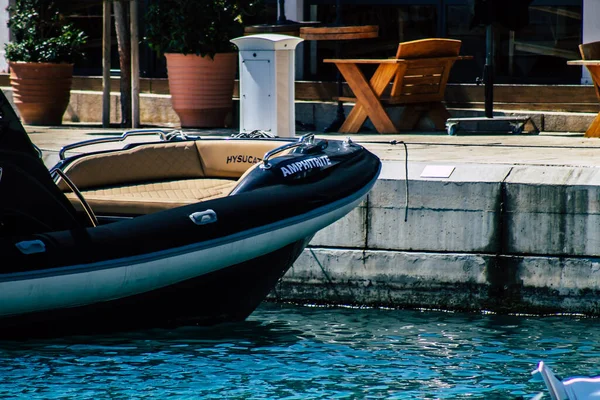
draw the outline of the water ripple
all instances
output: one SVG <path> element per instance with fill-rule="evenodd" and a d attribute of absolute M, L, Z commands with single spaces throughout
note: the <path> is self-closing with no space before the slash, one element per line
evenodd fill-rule
<path fill-rule="evenodd" d="M 539 382 L 531 381 L 530 372 L 540 360 L 545 360 L 559 376 L 599 374 L 600 335 L 595 328 L 597 320 L 566 316 L 541 318 L 417 311 L 302 307 L 264 303 L 246 322 L 210 328 L 188 327 L 172 330 L 153 330 L 115 335 L 71 337 L 44 341 L 0 342 L 0 397 L 16 399 L 147 399 L 151 398 L 264 399 L 441 399 L 528 398 L 544 389 Z"/>

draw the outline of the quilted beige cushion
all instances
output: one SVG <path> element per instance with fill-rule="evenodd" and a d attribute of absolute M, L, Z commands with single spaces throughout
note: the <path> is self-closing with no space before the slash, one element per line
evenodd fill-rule
<path fill-rule="evenodd" d="M 95 190 L 87 190 L 82 192 L 84 197 L 96 214 L 145 214 L 190 204 L 200 201 L 226 196 L 236 184 L 235 180 L 215 179 L 188 179 L 182 180 L 132 185 Z M 72 193 L 66 194 L 77 209 L 83 210 L 76 196 Z"/>
<path fill-rule="evenodd" d="M 270 141 L 252 141 L 248 140 L 230 141 L 204 141 L 200 140 L 196 142 L 203 170 L 206 177 L 231 178 L 238 178 L 249 168 L 261 162 L 266 152 L 280 146 L 285 143 Z"/>
<path fill-rule="evenodd" d="M 177 142 L 159 143 L 139 146 L 129 150 L 111 154 L 90 155 L 75 161 L 64 170 L 68 174 L 96 214 L 145 214 L 215 198 L 227 196 L 236 185 L 236 180 L 250 169 L 259 165 L 265 153 L 283 144 L 277 141 L 225 140 L 200 140 L 193 142 Z M 77 209 L 82 209 L 77 197 L 71 193 L 64 183 L 59 181 L 59 185 L 68 196 Z"/>
<path fill-rule="evenodd" d="M 92 155 L 75 161 L 64 170 L 80 190 L 111 185 L 168 179 L 177 179 L 200 178 L 204 176 L 196 145 L 192 142 L 182 142 L 180 143 L 161 143 L 136 147 L 127 151 L 111 154 Z M 68 190 L 65 184 L 60 181 L 59 186 L 64 190 Z"/>

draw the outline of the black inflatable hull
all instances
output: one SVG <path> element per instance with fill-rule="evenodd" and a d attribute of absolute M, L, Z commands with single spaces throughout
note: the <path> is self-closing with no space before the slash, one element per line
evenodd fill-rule
<path fill-rule="evenodd" d="M 209 325 L 245 319 L 268 294 L 317 232 L 344 217 L 363 201 L 378 178 L 382 163 L 376 156 L 349 140 L 314 140 L 314 135 L 306 135 L 296 140 L 276 140 L 276 145 L 263 156 L 260 167 L 247 169 L 229 195 L 133 217 L 102 225 L 82 223 L 75 209 L 48 172 L 6 99 L 0 91 L 0 255 L 0 337 L 20 338 L 115 331 L 144 327 L 166 327 L 187 324 Z M 104 150 L 93 155 L 122 155 L 124 150 Z M 243 141 L 221 139 L 221 144 L 236 143 L 238 147 Z M 156 157 L 175 157 L 162 150 Z M 181 138 L 193 145 L 194 138 Z M 148 142 L 131 146 L 154 145 Z M 67 165 L 73 158 L 64 160 Z"/>
<path fill-rule="evenodd" d="M 170 328 L 183 325 L 209 326 L 222 323 L 243 321 L 255 310 L 297 258 L 312 237 L 307 237 L 278 250 L 260 257 L 166 287 L 114 300 L 77 307 L 58 309 L 3 318 L 0 322 L 0 338 L 9 339 L 19 339 L 37 337 L 52 337 L 68 335 L 93 334 L 145 328 Z"/>

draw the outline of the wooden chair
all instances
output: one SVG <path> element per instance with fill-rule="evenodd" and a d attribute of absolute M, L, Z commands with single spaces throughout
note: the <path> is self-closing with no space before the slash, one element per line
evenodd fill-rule
<path fill-rule="evenodd" d="M 592 42 L 578 45 L 582 59 L 587 60 L 600 60 L 600 41 L 595 41 L 597 42 Z"/>
<path fill-rule="evenodd" d="M 349 114 L 339 131 L 346 133 L 357 133 L 368 117 L 379 133 L 396 133 L 400 130 L 412 130 L 424 114 L 428 114 L 437 129 L 444 130 L 446 121 L 450 115 L 443 103 L 446 86 L 451 68 L 456 60 L 470 58 L 459 56 L 461 41 L 449 39 L 433 38 L 400 43 L 395 58 L 378 60 L 374 59 L 328 59 L 323 62 L 335 63 L 347 82 L 355 97 L 343 97 L 338 100 L 355 102 L 355 106 Z M 395 124 L 383 108 L 401 106 L 405 107 L 399 121 Z M 379 65 L 369 82 L 358 67 L 358 65 Z"/>
<path fill-rule="evenodd" d="M 400 68 L 394 79 L 389 98 L 382 98 L 383 106 L 405 106 L 404 110 L 398 124 L 398 129 L 405 130 L 413 129 L 424 114 L 428 114 L 437 129 L 444 130 L 446 120 L 451 116 L 443 103 L 447 83 L 450 71 L 454 63 L 458 59 L 461 46 L 461 40 L 434 38 L 400 43 L 396 55 L 396 59 L 406 59 L 407 67 L 403 72 Z"/>
<path fill-rule="evenodd" d="M 581 56 L 582 60 L 600 60 L 600 41 L 595 41 L 597 42 L 592 42 L 579 45 L 579 49 Z M 599 87 L 600 83 L 600 79 L 597 79 L 592 75 L 597 96 L 600 101 L 600 91 Z M 592 71 L 589 72 L 592 74 Z"/>

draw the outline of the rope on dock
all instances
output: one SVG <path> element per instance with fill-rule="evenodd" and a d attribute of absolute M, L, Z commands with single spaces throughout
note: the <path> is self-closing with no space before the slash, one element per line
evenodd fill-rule
<path fill-rule="evenodd" d="M 312 255 L 319 266 L 323 274 L 327 280 L 335 294 L 341 302 L 343 300 L 342 297 L 338 291 L 337 292 L 336 286 L 332 279 L 326 271 L 322 264 L 321 263 L 312 249 L 313 248 L 309 248 L 309 250 Z"/>
<path fill-rule="evenodd" d="M 403 141 L 399 141 L 393 140 L 389 142 L 391 145 L 395 145 L 400 143 L 403 144 L 405 151 L 405 215 L 404 222 L 408 222 L 407 221 L 409 206 L 409 196 L 408 173 L 408 153 L 407 144 Z"/>

